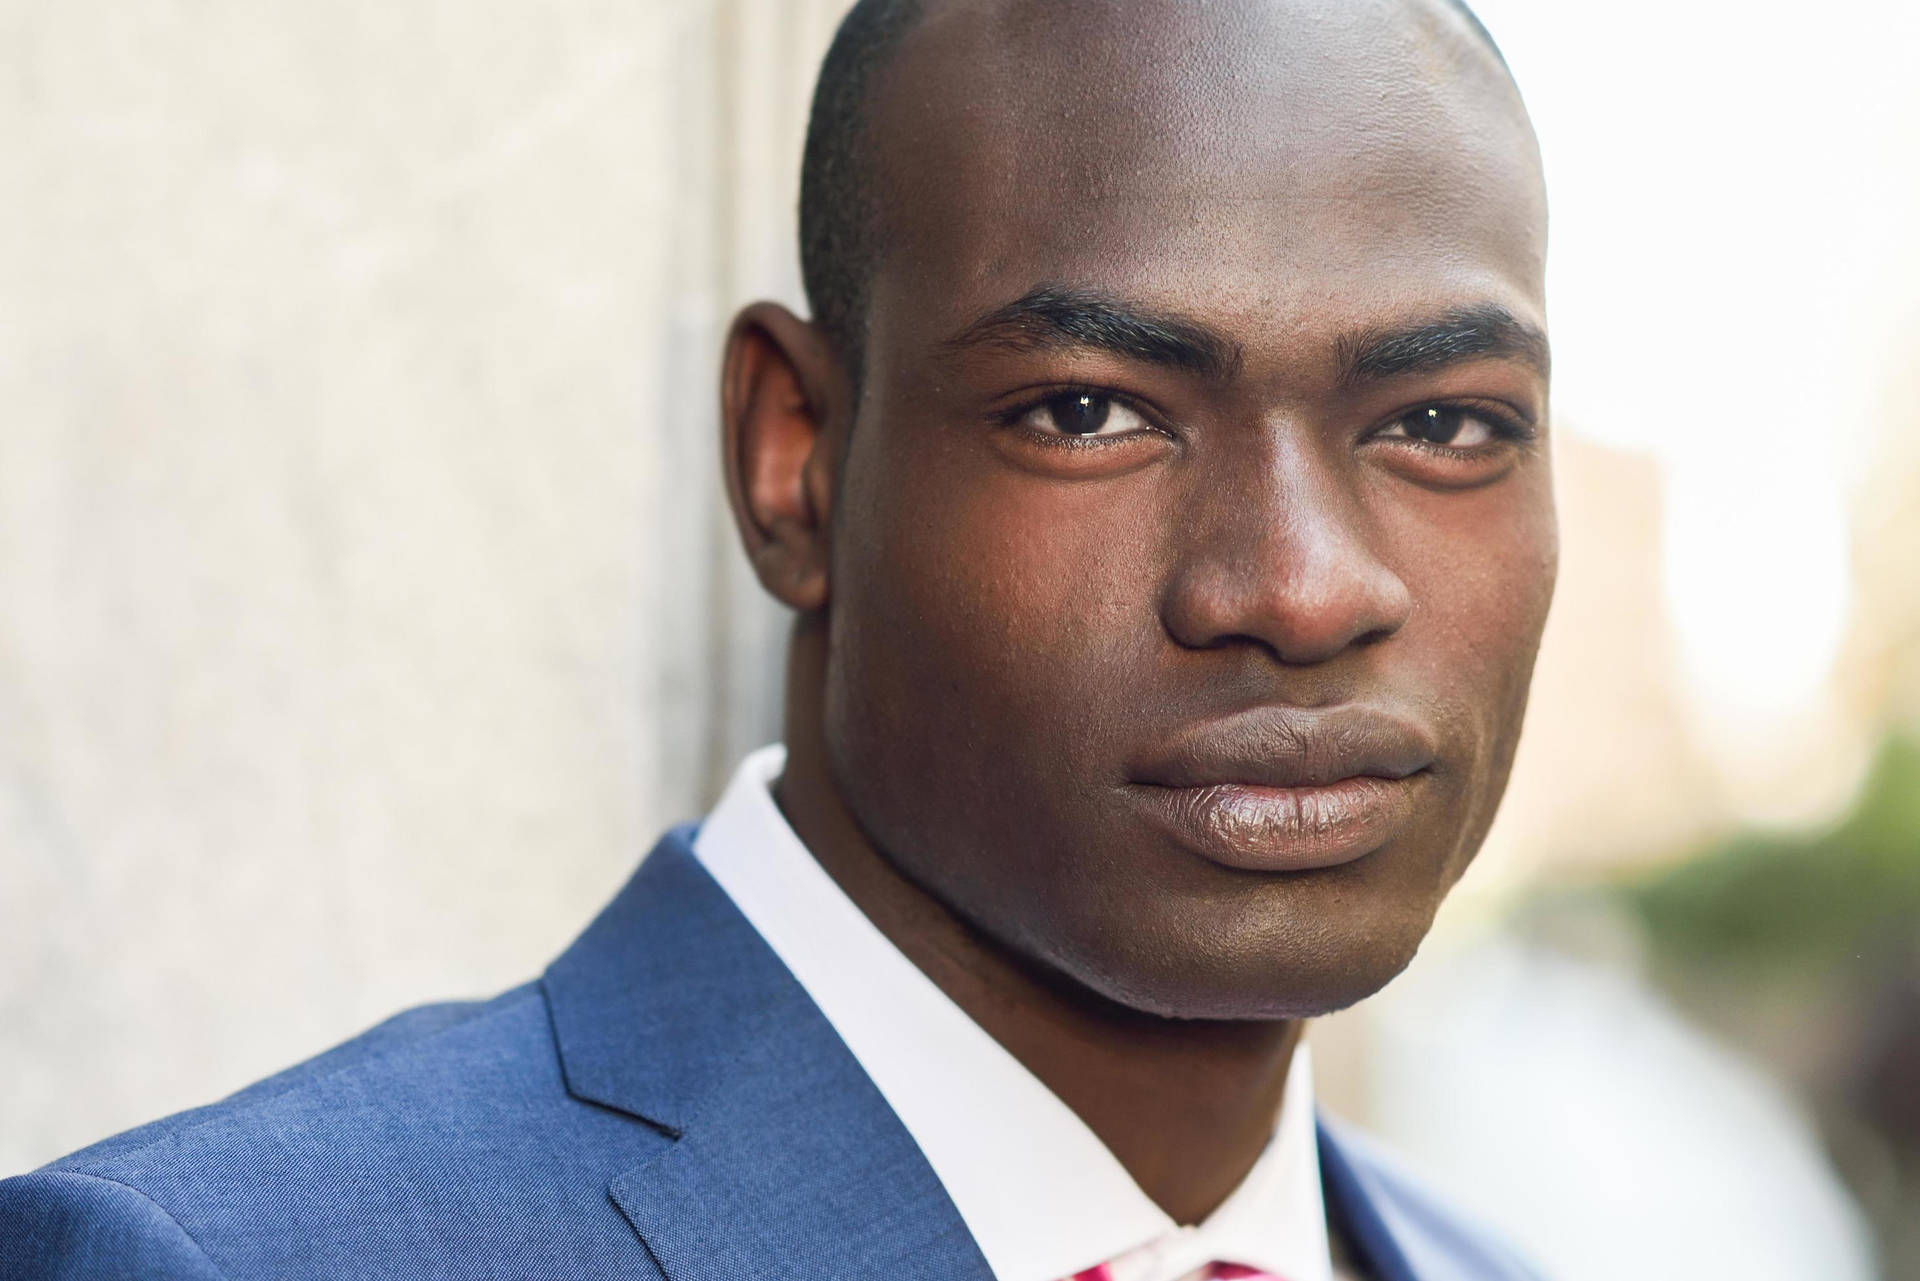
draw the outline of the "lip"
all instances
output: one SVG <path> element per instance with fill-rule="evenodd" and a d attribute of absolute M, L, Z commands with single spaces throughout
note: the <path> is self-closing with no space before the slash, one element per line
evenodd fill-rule
<path fill-rule="evenodd" d="M 1348 864 L 1382 847 L 1412 820 L 1420 789 L 1436 754 L 1428 735 L 1412 723 L 1375 709 L 1347 707 L 1331 709 L 1262 708 L 1198 726 L 1129 770 L 1129 790 L 1151 823 L 1183 847 L 1222 866 L 1251 871 L 1299 871 Z"/>

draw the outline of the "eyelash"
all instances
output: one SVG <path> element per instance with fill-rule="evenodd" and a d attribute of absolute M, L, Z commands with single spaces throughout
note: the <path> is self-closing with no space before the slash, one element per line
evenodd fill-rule
<path fill-rule="evenodd" d="M 1161 426 L 1159 416 L 1154 410 L 1132 397 L 1109 388 L 1092 385 L 1071 384 L 1049 388 L 993 415 L 993 421 L 1004 428 L 1017 428 L 1023 418 L 1057 400 L 1079 396 L 1097 397 L 1137 414 L 1156 432 L 1171 439 L 1177 438 L 1173 432 Z M 1074 450 L 1103 449 L 1126 442 L 1139 433 L 1110 436 L 1082 436 L 1025 431 L 1028 438 L 1046 447 Z"/>
<path fill-rule="evenodd" d="M 1483 453 L 1505 442 L 1526 447 L 1537 439 L 1538 429 L 1530 420 L 1507 406 L 1472 400 L 1437 400 L 1413 405 L 1392 415 L 1369 433 L 1370 438 L 1423 410 L 1436 409 L 1470 415 L 1486 422 L 1498 440 L 1486 446 L 1461 448 L 1410 437 L 1395 438 L 1402 445 L 1434 457 L 1457 459 Z M 1017 427 L 1022 419 L 1058 399 L 1076 396 L 1096 396 L 1136 413 L 1158 433 L 1177 440 L 1175 433 L 1161 426 L 1157 413 L 1128 395 L 1097 385 L 1075 384 L 1050 388 L 992 416 L 1001 427 Z M 1079 436 L 1028 431 L 1025 435 L 1043 446 L 1072 450 L 1102 449 L 1130 440 L 1133 434 L 1114 436 Z"/>
<path fill-rule="evenodd" d="M 1496 439 L 1485 446 L 1463 448 L 1409 437 L 1394 438 L 1398 444 L 1412 447 L 1436 457 L 1447 458 L 1470 457 L 1505 444 L 1528 446 L 1538 438 L 1538 429 L 1532 421 L 1509 407 L 1493 403 L 1468 400 L 1441 400 L 1421 403 L 1398 412 L 1386 420 L 1370 436 L 1397 425 L 1409 417 L 1427 410 L 1439 410 L 1459 413 L 1479 419 L 1488 425 Z"/>

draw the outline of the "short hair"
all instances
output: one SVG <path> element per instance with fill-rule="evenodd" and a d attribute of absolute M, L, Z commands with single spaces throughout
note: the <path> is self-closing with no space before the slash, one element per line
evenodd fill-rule
<path fill-rule="evenodd" d="M 868 284 L 876 251 L 879 195 L 865 144 L 873 83 L 919 20 L 927 0 L 858 0 L 842 21 L 824 58 L 816 85 L 802 159 L 799 213 L 800 252 L 803 282 L 814 319 L 856 382 L 863 362 Z"/>
<path fill-rule="evenodd" d="M 878 247 L 881 197 L 866 143 L 874 82 L 922 16 L 929 0 L 857 0 L 841 23 L 823 61 L 815 89 L 803 153 L 799 211 L 800 251 L 803 283 L 814 318 L 858 388 L 864 356 L 869 285 Z M 1443 0 L 1459 13 L 1505 68 L 1507 63 L 1497 44 L 1465 0 Z"/>

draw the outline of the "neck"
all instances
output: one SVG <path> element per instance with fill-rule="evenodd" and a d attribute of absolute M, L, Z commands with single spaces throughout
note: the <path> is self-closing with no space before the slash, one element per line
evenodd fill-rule
<path fill-rule="evenodd" d="M 801 620 L 791 649 L 785 731 L 789 758 L 775 796 L 798 836 L 833 879 L 894 945 L 1089 1126 L 1149 1196 L 1179 1223 L 1199 1223 L 1249 1172 L 1273 1131 L 1301 1024 L 1288 1021 L 1234 1022 L 1168 1020 L 1127 1009 L 1013 954 L 899 873 L 885 852 L 868 839 L 834 780 L 825 746 L 820 703 L 825 628 L 815 619 Z"/>

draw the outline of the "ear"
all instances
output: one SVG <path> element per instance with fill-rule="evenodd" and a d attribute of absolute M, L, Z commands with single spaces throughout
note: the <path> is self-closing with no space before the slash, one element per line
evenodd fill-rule
<path fill-rule="evenodd" d="M 730 503 L 749 559 L 766 590 L 801 613 L 822 609 L 829 595 L 830 523 L 836 456 L 831 407 L 844 401 L 846 380 L 832 349 L 818 330 L 778 304 L 762 302 L 747 307 L 734 320 L 726 342 L 721 401 L 725 472 Z"/>

